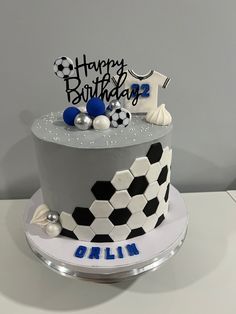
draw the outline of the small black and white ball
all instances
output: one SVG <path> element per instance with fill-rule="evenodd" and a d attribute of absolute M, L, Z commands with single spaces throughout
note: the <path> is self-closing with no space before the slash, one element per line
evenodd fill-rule
<path fill-rule="evenodd" d="M 121 127 L 127 127 L 131 120 L 131 114 L 127 109 L 123 108 L 120 108 L 113 110 L 110 115 L 110 120 L 111 126 L 116 128 Z"/>
<path fill-rule="evenodd" d="M 55 60 L 53 70 L 54 68 L 54 73 L 60 78 L 65 79 L 73 75 L 74 71 L 74 66 L 73 61 L 69 58 L 65 56 L 61 56 L 63 57 L 60 57 Z"/>

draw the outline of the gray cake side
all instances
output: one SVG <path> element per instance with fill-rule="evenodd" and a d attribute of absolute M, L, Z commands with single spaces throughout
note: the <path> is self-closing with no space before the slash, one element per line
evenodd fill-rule
<path fill-rule="evenodd" d="M 158 220 L 163 220 L 168 208 L 168 195 L 170 176 L 171 152 L 171 134 L 172 126 L 165 127 L 151 126 L 144 122 L 142 117 L 136 117 L 128 128 L 123 128 L 123 132 L 117 129 L 111 129 L 108 133 L 91 130 L 88 133 L 73 129 L 66 130 L 64 126 L 58 122 L 60 118 L 57 114 L 51 114 L 36 121 L 32 128 L 39 168 L 39 174 L 44 203 L 52 210 L 58 211 L 61 215 L 61 220 L 64 234 L 81 240 L 99 242 L 118 241 L 150 231 L 158 225 Z M 96 206 L 104 202 L 110 205 L 110 212 L 99 215 Z M 83 146 L 81 140 L 75 140 L 83 137 Z M 129 183 L 126 174 L 131 178 Z M 124 221 L 125 214 L 128 218 Z M 149 150 L 153 151 L 151 156 Z"/>

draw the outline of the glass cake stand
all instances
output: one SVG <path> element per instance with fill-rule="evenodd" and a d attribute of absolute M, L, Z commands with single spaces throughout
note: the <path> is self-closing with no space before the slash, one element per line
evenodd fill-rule
<path fill-rule="evenodd" d="M 165 220 L 154 230 L 144 235 L 131 239 L 120 242 L 112 243 L 90 243 L 63 237 L 50 238 L 37 226 L 29 223 L 36 208 L 43 203 L 41 191 L 40 189 L 31 197 L 31 203 L 26 209 L 24 217 L 24 228 L 27 241 L 31 249 L 37 258 L 45 265 L 52 270 L 64 276 L 83 279 L 103 283 L 111 283 L 129 279 L 142 274 L 148 271 L 153 271 L 159 268 L 165 262 L 178 252 L 183 243 L 186 236 L 188 223 L 188 215 L 186 207 L 180 193 L 171 185 L 170 192 L 170 202 L 169 211 Z M 92 259 L 88 258 L 88 254 L 81 258 L 75 257 L 75 251 L 80 246 L 85 247 L 87 252 L 91 252 L 92 247 L 99 247 L 101 251 L 101 257 L 98 259 Z M 135 254 L 129 254 L 126 246 L 134 244 L 137 249 Z M 114 255 L 113 259 L 106 259 L 103 252 L 109 247 L 110 254 Z M 123 258 L 119 258 L 117 254 L 117 247 L 122 247 Z"/>

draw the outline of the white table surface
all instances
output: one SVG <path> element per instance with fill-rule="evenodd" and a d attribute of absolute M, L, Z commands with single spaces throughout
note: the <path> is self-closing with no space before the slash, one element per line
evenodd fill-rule
<path fill-rule="evenodd" d="M 37 261 L 26 244 L 22 227 L 22 215 L 28 200 L 0 200 L 0 313 L 15 313 L 20 314 L 37 313 L 113 313 L 138 313 L 147 314 L 151 313 L 178 314 L 206 314 L 216 313 L 236 314 L 236 201 L 228 192 L 212 192 L 210 193 L 194 193 L 182 194 L 190 213 L 189 231 L 185 242 L 180 252 L 157 271 L 145 274 L 135 280 L 111 285 L 98 284 L 62 277 L 46 268 Z"/>

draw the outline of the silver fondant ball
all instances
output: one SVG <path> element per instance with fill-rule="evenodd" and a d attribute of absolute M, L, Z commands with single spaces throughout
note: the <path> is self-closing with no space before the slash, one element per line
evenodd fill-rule
<path fill-rule="evenodd" d="M 119 101 L 115 99 L 110 101 L 108 106 L 107 109 L 107 110 L 112 111 L 116 109 L 122 108 L 121 107 L 121 105 Z"/>
<path fill-rule="evenodd" d="M 60 223 L 48 223 L 45 229 L 45 231 L 49 237 L 54 238 L 52 237 L 56 237 L 61 233 L 62 227 Z"/>
<path fill-rule="evenodd" d="M 92 120 L 87 114 L 83 113 L 79 113 L 75 118 L 74 123 L 77 128 L 84 131 L 84 130 L 88 130 L 91 126 L 92 124 Z"/>
<path fill-rule="evenodd" d="M 58 222 L 59 218 L 59 213 L 55 211 L 49 211 L 47 215 L 47 221 L 51 223 L 55 223 Z"/>

